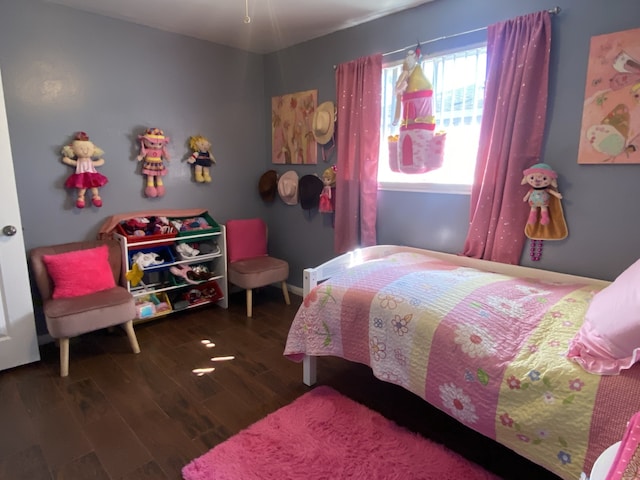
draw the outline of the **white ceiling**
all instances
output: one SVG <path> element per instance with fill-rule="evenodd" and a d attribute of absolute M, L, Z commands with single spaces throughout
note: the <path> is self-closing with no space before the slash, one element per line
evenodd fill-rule
<path fill-rule="evenodd" d="M 268 53 L 409 8 L 429 2 L 434 0 L 46 0 L 54 3 L 193 37 L 202 39 L 256 53 Z M 245 23 L 245 2 L 247 2 L 250 23 Z"/>

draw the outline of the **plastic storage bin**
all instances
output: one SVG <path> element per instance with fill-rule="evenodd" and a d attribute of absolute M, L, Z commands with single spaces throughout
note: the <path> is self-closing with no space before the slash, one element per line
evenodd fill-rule
<path fill-rule="evenodd" d="M 168 220 L 177 231 L 177 237 L 186 237 L 209 233 L 220 232 L 220 225 L 206 212 L 198 217 L 172 217 Z"/>
<path fill-rule="evenodd" d="M 168 246 L 151 246 L 147 247 L 142 247 L 136 250 L 131 250 L 128 252 L 129 258 L 129 264 L 133 265 L 138 257 L 138 254 L 148 257 L 143 260 L 142 263 L 143 270 L 146 272 L 163 270 L 169 268 L 175 259 L 171 250 Z M 161 259 L 162 263 L 158 263 Z"/>
<path fill-rule="evenodd" d="M 116 226 L 116 232 L 122 236 L 126 237 L 128 244 L 133 244 L 143 242 L 159 240 L 166 239 L 174 239 L 178 234 L 178 232 L 172 224 L 169 225 L 170 232 L 162 234 L 138 235 L 131 235 L 126 232 L 121 223 Z M 172 244 L 172 240 L 168 240 L 167 242 L 159 242 L 154 244 L 155 246 L 168 245 Z"/>
<path fill-rule="evenodd" d="M 171 313 L 173 311 L 170 300 L 166 293 L 162 292 L 158 293 L 152 293 L 136 297 L 135 303 L 136 307 L 136 317 L 139 319 L 147 319 Z"/>

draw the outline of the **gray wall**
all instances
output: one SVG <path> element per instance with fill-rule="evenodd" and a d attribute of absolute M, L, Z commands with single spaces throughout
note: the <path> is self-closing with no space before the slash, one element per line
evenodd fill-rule
<path fill-rule="evenodd" d="M 291 262 L 290 284 L 302 286 L 302 269 L 334 256 L 331 216 L 284 205 L 279 199 L 266 206 L 260 199 L 255 185 L 261 173 L 272 167 L 270 156 L 270 100 L 272 96 L 317 88 L 319 102 L 336 99 L 333 65 L 377 52 L 393 51 L 422 40 L 455 34 L 556 5 L 564 9 L 553 21 L 551 93 L 543 159 L 557 169 L 570 236 L 562 242 L 546 242 L 541 268 L 611 279 L 638 258 L 640 228 L 635 221 L 635 206 L 640 203 L 640 191 L 635 187 L 640 165 L 578 165 L 576 161 L 590 36 L 639 27 L 640 1 L 618 0 L 613 4 L 599 0 L 562 0 L 542 6 L 538 1 L 486 0 L 482 2 L 440 0 L 265 56 L 257 55 L 35 0 L 0 0 L 0 62 L 26 247 L 93 238 L 102 222 L 113 213 L 148 209 L 205 207 L 220 223 L 235 217 L 263 216 L 269 221 L 271 250 Z M 379 191 L 378 242 L 410 245 L 457 253 L 462 249 L 468 224 L 469 198 L 464 195 Z M 61 186 L 72 170 L 60 162 L 60 149 L 78 129 L 86 131 L 105 152 L 106 164 L 99 170 L 111 180 L 102 190 L 104 207 L 76 210 L 72 195 Z M 143 197 L 143 177 L 138 174 L 136 135 L 149 126 L 158 126 L 172 137 L 166 196 L 160 200 Z M 206 185 L 193 183 L 189 166 L 181 160 L 188 154 L 187 138 L 199 132 L 211 138 L 218 163 L 213 169 L 213 183 Z M 427 51 L 437 51 L 478 42 L 486 37 L 485 31 L 426 45 Z M 320 160 L 316 166 L 294 166 L 300 175 L 322 172 L 327 165 Z M 288 168 L 279 164 L 275 169 L 283 173 Z M 522 264 L 533 264 L 524 253 Z"/>
<path fill-rule="evenodd" d="M 640 226 L 636 220 L 637 206 L 640 202 L 640 165 L 577 165 L 577 158 L 590 36 L 640 27 L 640 3 L 636 0 L 617 0 L 613 2 L 598 0 L 560 0 L 549 3 L 535 1 L 487 0 L 480 2 L 461 0 L 437 0 L 431 3 L 318 39 L 266 56 L 265 69 L 265 111 L 270 111 L 270 97 L 313 88 L 318 88 L 318 101 L 335 100 L 335 79 L 333 65 L 377 52 L 388 52 L 415 44 L 417 39 L 427 40 L 480 28 L 500 21 L 558 5 L 563 9 L 560 15 L 553 17 L 550 93 L 545 144 L 542 158 L 560 173 L 559 184 L 570 236 L 562 241 L 546 241 L 541 262 L 531 262 L 526 250 L 520 263 L 563 272 L 612 279 L 640 256 Z M 469 197 L 465 195 L 379 191 L 377 230 L 379 244 L 402 244 L 456 253 L 462 250 L 467 231 L 469 215 Z M 299 207 L 289 207 L 278 201 L 269 212 L 271 237 L 278 252 L 290 261 L 293 274 L 290 282 L 301 286 L 301 270 L 333 256 L 333 229 L 326 219 L 305 216 Z M 486 31 L 425 45 L 426 52 L 436 52 L 486 39 Z M 292 167 L 301 174 L 321 173 L 326 166 L 320 161 L 318 165 Z M 266 157 L 263 168 L 271 168 L 270 160 Z M 279 165 L 277 171 L 286 171 L 287 167 Z M 271 144 L 267 130 L 265 142 Z"/>
<path fill-rule="evenodd" d="M 0 59 L 17 186 L 26 247 L 94 238 L 99 227 L 108 216 L 116 213 L 162 208 L 207 208 L 215 220 L 223 222 L 230 218 L 265 214 L 256 187 L 268 150 L 263 133 L 266 122 L 263 106 L 263 57 L 206 42 L 35 0 L 0 0 Z M 73 170 L 61 162 L 60 150 L 76 131 L 86 131 L 94 142 L 105 151 L 105 165 L 98 170 L 109 178 L 109 183 L 100 190 L 105 206 L 75 209 L 75 193 L 65 191 L 62 183 Z M 137 134 L 152 126 L 160 127 L 171 137 L 169 171 L 165 179 L 167 194 L 162 198 L 150 199 L 143 196 L 144 178 L 139 172 Z M 184 160 L 189 153 L 188 136 L 203 134 L 212 141 L 217 164 L 212 167 L 212 184 L 199 184 L 193 181 L 191 167 Z"/>

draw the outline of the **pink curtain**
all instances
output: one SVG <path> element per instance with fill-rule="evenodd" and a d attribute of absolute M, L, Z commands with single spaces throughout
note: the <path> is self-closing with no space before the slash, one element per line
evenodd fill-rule
<path fill-rule="evenodd" d="M 378 54 L 338 65 L 336 73 L 337 99 L 337 126 L 337 166 L 334 246 L 336 253 L 343 253 L 359 246 L 376 245 L 377 185 L 378 157 L 379 153 L 381 108 L 382 55 Z"/>
<path fill-rule="evenodd" d="M 472 257 L 513 264 L 519 263 L 525 241 L 524 230 L 529 210 L 528 204 L 522 200 L 526 192 L 521 185 L 524 169 L 538 162 L 541 153 L 547 106 L 549 62 L 551 37 L 550 14 L 546 11 L 531 14 L 489 26 L 488 30 L 487 63 L 487 78 L 479 147 L 473 187 L 471 196 L 470 225 L 463 254 Z"/>

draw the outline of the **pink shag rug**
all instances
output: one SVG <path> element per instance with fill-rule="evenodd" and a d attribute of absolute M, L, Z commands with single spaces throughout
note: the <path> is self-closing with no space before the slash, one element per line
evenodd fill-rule
<path fill-rule="evenodd" d="M 325 386 L 320 386 L 221 443 L 205 454 L 186 465 L 182 471 L 185 480 L 330 480 L 338 479 L 433 480 L 451 480 L 498 479 L 494 475 L 446 448 L 409 431 L 362 405 Z"/>

